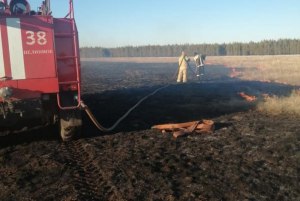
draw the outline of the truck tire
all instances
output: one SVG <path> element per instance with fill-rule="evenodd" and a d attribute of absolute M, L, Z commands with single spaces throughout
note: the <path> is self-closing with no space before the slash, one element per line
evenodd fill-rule
<path fill-rule="evenodd" d="M 60 113 L 60 135 L 63 141 L 69 141 L 80 135 L 81 131 L 82 123 L 81 114 L 81 110 L 77 109 L 73 110 L 61 110 Z"/>

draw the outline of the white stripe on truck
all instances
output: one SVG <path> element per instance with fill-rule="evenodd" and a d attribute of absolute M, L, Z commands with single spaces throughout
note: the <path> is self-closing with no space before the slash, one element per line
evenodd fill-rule
<path fill-rule="evenodd" d="M 7 25 L 8 39 L 9 48 L 10 56 L 11 69 L 12 75 L 12 79 L 16 80 L 20 79 L 24 79 L 26 78 L 24 61 L 23 48 L 22 37 L 20 23 L 20 18 L 7 18 L 6 21 Z"/>
<path fill-rule="evenodd" d="M 3 77 L 5 77 L 5 72 L 4 63 L 3 48 L 2 41 L 1 26 L 0 27 L 0 78 Z"/>

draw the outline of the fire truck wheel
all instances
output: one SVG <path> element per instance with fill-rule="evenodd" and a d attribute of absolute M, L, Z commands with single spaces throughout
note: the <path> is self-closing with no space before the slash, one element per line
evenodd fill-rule
<path fill-rule="evenodd" d="M 61 111 L 60 112 L 60 134 L 63 141 L 69 141 L 73 139 L 81 133 L 82 120 L 81 117 L 81 111 L 79 110 L 63 110 Z"/>

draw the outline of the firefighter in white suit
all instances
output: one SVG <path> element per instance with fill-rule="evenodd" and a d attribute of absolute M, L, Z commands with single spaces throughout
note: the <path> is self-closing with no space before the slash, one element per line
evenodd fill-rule
<path fill-rule="evenodd" d="M 182 51 L 182 53 L 178 60 L 179 68 L 177 80 L 178 83 L 182 82 L 185 83 L 187 82 L 187 73 L 188 63 L 190 59 L 187 57 L 184 51 Z"/>

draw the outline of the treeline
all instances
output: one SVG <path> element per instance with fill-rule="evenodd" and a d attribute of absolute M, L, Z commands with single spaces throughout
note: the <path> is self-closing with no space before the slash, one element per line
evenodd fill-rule
<path fill-rule="evenodd" d="M 195 52 L 211 56 L 222 56 L 245 55 L 279 55 L 300 54 L 300 40 L 296 39 L 282 39 L 278 40 L 266 40 L 259 42 L 240 43 L 236 42 L 237 43 L 219 44 L 202 44 L 166 45 L 159 45 L 137 46 L 138 47 L 130 46 L 114 48 L 90 47 L 84 47 L 80 48 L 81 57 L 86 58 L 109 57 L 171 57 L 178 56 L 182 50 L 186 51 L 188 55 L 193 55 L 194 51 Z"/>

